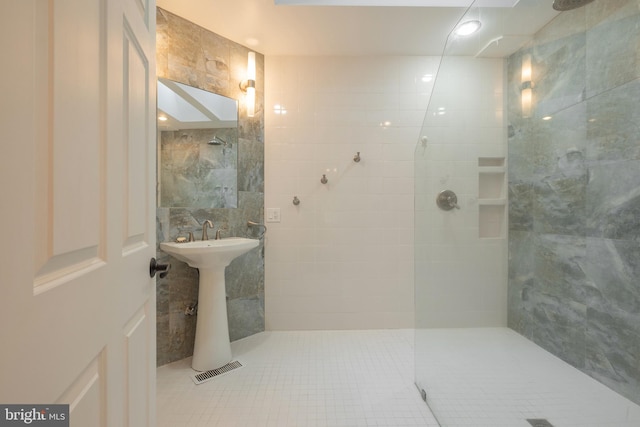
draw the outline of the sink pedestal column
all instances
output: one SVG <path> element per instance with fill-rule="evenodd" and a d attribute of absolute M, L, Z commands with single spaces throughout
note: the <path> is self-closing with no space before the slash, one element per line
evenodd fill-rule
<path fill-rule="evenodd" d="M 182 243 L 174 242 L 164 242 L 160 244 L 161 249 L 192 267 L 199 269 L 199 293 L 195 343 L 192 364 L 193 369 L 199 371 L 206 371 L 219 368 L 230 362 L 232 358 L 228 327 L 225 285 L 225 269 L 234 259 L 259 245 L 259 240 L 239 237 L 232 237 L 223 239 L 198 241 Z"/>
<path fill-rule="evenodd" d="M 225 265 L 212 268 L 199 268 L 199 290 L 196 332 L 192 368 L 198 371 L 206 371 L 219 368 L 230 362 L 232 358 L 228 326 L 225 283 Z"/>

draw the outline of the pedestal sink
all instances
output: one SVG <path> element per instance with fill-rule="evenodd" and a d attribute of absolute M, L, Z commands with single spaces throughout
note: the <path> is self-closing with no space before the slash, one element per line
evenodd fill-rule
<path fill-rule="evenodd" d="M 215 240 L 209 240 L 183 243 L 169 242 L 161 243 L 160 248 L 165 252 L 186 263 L 191 266 L 199 269 L 199 286 L 198 309 L 194 353 L 192 361 L 192 369 L 199 371 L 206 371 L 219 368 L 230 362 L 232 358 L 228 327 L 225 286 L 225 268 L 235 258 L 258 246 L 259 240 L 237 237 Z"/>

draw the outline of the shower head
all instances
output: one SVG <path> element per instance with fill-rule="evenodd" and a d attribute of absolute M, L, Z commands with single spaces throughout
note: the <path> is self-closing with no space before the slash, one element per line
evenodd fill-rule
<path fill-rule="evenodd" d="M 213 145 L 224 145 L 224 147 L 231 147 L 231 144 L 221 138 L 217 136 L 214 136 L 212 140 L 208 141 L 208 144 Z"/>
<path fill-rule="evenodd" d="M 594 0 L 554 0 L 553 9 L 560 11 L 567 11 L 575 9 L 583 6 L 593 1 Z"/>

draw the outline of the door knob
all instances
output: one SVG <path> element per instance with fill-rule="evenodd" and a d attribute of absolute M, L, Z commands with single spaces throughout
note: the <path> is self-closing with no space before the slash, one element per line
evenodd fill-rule
<path fill-rule="evenodd" d="M 151 278 L 155 277 L 156 273 L 159 273 L 159 277 L 162 278 L 166 277 L 171 267 L 170 263 L 165 264 L 161 264 L 157 263 L 156 259 L 152 257 L 150 261 L 149 272 Z"/>

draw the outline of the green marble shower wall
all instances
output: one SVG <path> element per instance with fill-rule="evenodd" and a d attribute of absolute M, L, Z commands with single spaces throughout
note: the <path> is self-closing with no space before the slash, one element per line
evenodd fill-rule
<path fill-rule="evenodd" d="M 246 227 L 247 220 L 262 222 L 264 199 L 264 56 L 256 51 L 256 112 L 253 118 L 247 117 L 244 96 L 238 85 L 245 77 L 249 48 L 222 37 L 162 9 L 157 8 L 157 76 L 183 83 L 239 100 L 239 112 L 237 166 L 237 208 L 214 208 L 210 209 L 182 207 L 171 208 L 157 207 L 157 242 L 169 241 L 192 230 L 197 237 L 204 220 L 211 219 L 216 229 L 222 227 L 228 230 L 222 235 L 254 237 L 253 230 Z M 172 270 L 166 278 L 157 280 L 157 366 L 192 356 L 195 336 L 196 316 L 185 316 L 185 307 L 196 302 L 198 293 L 198 271 L 158 250 L 157 259 L 172 262 Z M 262 242 L 259 247 L 233 261 L 226 271 L 227 305 L 231 341 L 264 331 L 264 248 Z"/>
<path fill-rule="evenodd" d="M 564 12 L 539 32 L 531 43 L 508 59 L 509 179 L 509 280 L 508 325 L 569 363 L 635 402 L 640 403 L 640 224 L 640 25 L 640 0 L 620 0 L 616 1 L 596 1 L 574 11 Z M 524 117 L 520 99 L 523 58 L 531 55 L 533 105 L 530 117 Z"/>

